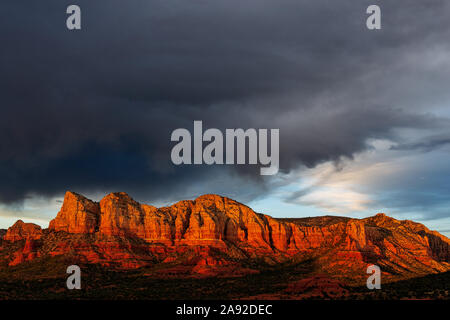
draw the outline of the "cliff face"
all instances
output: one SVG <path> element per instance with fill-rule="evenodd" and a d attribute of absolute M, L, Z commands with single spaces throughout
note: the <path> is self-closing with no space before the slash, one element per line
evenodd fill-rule
<path fill-rule="evenodd" d="M 192 267 L 191 271 L 203 272 L 207 266 L 228 266 L 252 259 L 263 259 L 269 263 L 315 258 L 321 269 L 331 269 L 337 272 L 348 272 L 352 270 L 362 270 L 367 264 L 376 263 L 387 272 L 416 274 L 450 270 L 450 240 L 438 233 L 431 231 L 422 225 L 411 221 L 399 221 L 381 214 L 365 219 L 354 219 L 338 217 L 323 217 L 299 219 L 275 219 L 267 215 L 257 213 L 248 207 L 233 200 L 216 195 L 203 195 L 192 201 L 181 201 L 169 207 L 158 208 L 138 203 L 125 193 L 111 193 L 97 203 L 71 192 L 67 192 L 61 210 L 44 233 L 43 247 L 38 247 L 29 241 L 27 249 L 16 255 L 16 262 L 44 255 L 54 256 L 69 253 L 84 257 L 86 261 L 129 268 L 162 263 L 175 263 Z M 38 239 L 43 235 L 42 230 L 19 221 L 7 231 L 3 240 Z M 53 246 L 45 246 L 49 242 L 53 242 Z"/>
<path fill-rule="evenodd" d="M 169 207 L 157 208 L 147 205 L 141 205 L 124 193 L 113 193 L 108 195 L 97 204 L 81 196 L 68 192 L 61 210 L 55 219 L 50 222 L 49 230 L 64 231 L 71 233 L 96 233 L 105 235 L 140 238 L 150 243 L 160 243 L 168 245 L 184 244 L 189 245 L 217 245 L 221 246 L 225 243 L 240 244 L 269 251 L 280 251 L 284 252 L 311 249 L 335 245 L 348 235 L 347 248 L 360 248 L 366 245 L 364 223 L 357 220 L 352 220 L 347 223 L 320 227 L 281 222 L 269 216 L 256 213 L 248 207 L 233 200 L 215 195 L 203 195 L 193 201 L 181 201 Z"/>
<path fill-rule="evenodd" d="M 272 249 L 271 242 L 274 247 L 287 249 L 287 233 L 290 232 L 286 226 L 267 216 L 257 214 L 249 208 L 233 200 L 215 195 L 205 195 L 198 198 L 194 201 L 181 201 L 169 207 L 157 208 L 147 205 L 141 205 L 124 193 L 113 193 L 108 195 L 97 204 L 81 196 L 68 192 L 61 210 L 55 219 L 50 222 L 49 229 L 57 231 L 65 231 L 71 233 L 97 233 L 107 235 L 139 238 L 149 242 L 161 243 L 169 245 L 174 245 L 178 243 L 188 244 L 212 244 L 227 241 L 233 243 L 246 242 L 250 245 Z M 270 227 L 274 226 L 273 237 L 270 236 Z"/>
<path fill-rule="evenodd" d="M 100 208 L 98 204 L 80 195 L 71 192 L 67 192 L 61 209 L 56 218 L 51 221 L 49 225 L 49 230 L 62 231 L 73 233 L 95 233 L 98 224 L 100 213 Z"/>

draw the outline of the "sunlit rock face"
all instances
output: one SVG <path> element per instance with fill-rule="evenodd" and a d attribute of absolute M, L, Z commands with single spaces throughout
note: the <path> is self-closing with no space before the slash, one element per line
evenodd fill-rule
<path fill-rule="evenodd" d="M 388 273 L 415 275 L 450 270 L 450 241 L 444 236 L 412 221 L 400 221 L 382 214 L 364 219 L 327 216 L 323 217 L 279 219 L 255 212 L 247 206 L 228 198 L 211 194 L 201 196 L 194 200 L 180 201 L 171 206 L 159 208 L 137 202 L 124 192 L 111 193 L 97 203 L 73 192 L 67 192 L 61 210 L 51 222 L 48 229 L 43 230 L 38 226 L 19 221 L 7 231 L 2 243 L 24 240 L 23 247 L 7 258 L 10 264 L 14 265 L 43 256 L 57 256 L 69 254 L 88 262 L 123 268 L 135 268 L 163 263 L 179 266 L 177 270 L 208 274 L 213 266 L 235 271 L 255 272 L 243 266 L 244 262 L 253 261 L 270 264 L 291 263 L 313 259 L 321 272 L 333 272 L 337 274 L 365 274 L 365 268 L 370 264 L 377 264 Z"/>
<path fill-rule="evenodd" d="M 100 208 L 98 204 L 82 196 L 72 192 L 66 192 L 66 193 L 62 207 L 56 218 L 51 221 L 49 225 L 49 229 L 57 231 L 63 231 L 71 233 L 93 233 L 97 230 L 100 216 Z"/>
<path fill-rule="evenodd" d="M 41 227 L 35 224 L 31 223 L 25 223 L 21 220 L 18 220 L 15 224 L 8 229 L 3 239 L 9 241 L 13 242 L 25 239 L 40 239 L 42 235 Z"/>

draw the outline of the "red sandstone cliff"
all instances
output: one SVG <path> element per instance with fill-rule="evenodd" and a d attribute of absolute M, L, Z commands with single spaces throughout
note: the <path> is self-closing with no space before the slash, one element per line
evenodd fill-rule
<path fill-rule="evenodd" d="M 41 227 L 35 224 L 31 223 L 25 223 L 21 220 L 18 220 L 15 224 L 8 229 L 3 239 L 8 241 L 12 241 L 12 242 L 21 240 L 26 239 L 37 239 L 41 238 L 42 234 Z"/>
<path fill-rule="evenodd" d="M 94 233 L 97 227 L 100 214 L 100 209 L 98 204 L 82 196 L 72 192 L 67 192 L 61 209 L 57 216 L 57 218 L 52 220 L 49 225 L 49 229 L 57 231 L 65 231 L 71 233 Z"/>
<path fill-rule="evenodd" d="M 7 231 L 4 240 L 13 241 L 28 239 L 24 249 L 9 257 L 11 265 L 46 255 L 55 256 L 70 253 L 89 262 L 131 268 L 160 263 L 177 263 L 183 266 L 190 266 L 192 272 L 202 272 L 209 266 L 238 266 L 240 261 L 262 259 L 268 263 L 291 262 L 314 258 L 319 268 L 340 272 L 361 271 L 367 264 L 376 263 L 385 271 L 393 274 L 397 273 L 420 274 L 450 270 L 450 240 L 436 232 L 428 230 L 425 226 L 411 221 L 399 221 L 381 214 L 365 219 L 354 219 L 339 217 L 324 217 L 297 219 L 277 219 L 255 212 L 248 207 L 233 200 L 216 195 L 203 195 L 194 200 L 181 201 L 169 207 L 158 208 L 138 203 L 125 193 L 111 193 L 97 203 L 75 193 L 67 192 L 61 209 L 56 218 L 51 221 L 48 230 L 43 231 L 37 226 L 19 221 Z M 42 237 L 42 246 L 29 242 Z"/>

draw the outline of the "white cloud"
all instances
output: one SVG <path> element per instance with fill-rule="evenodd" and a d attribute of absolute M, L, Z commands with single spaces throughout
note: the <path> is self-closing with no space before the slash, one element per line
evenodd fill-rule
<path fill-rule="evenodd" d="M 48 225 L 49 221 L 55 217 L 61 206 L 61 199 L 57 198 L 46 199 L 46 198 L 34 196 L 26 199 L 20 206 L 0 206 L 0 228 L 8 228 L 15 222 L 20 219 L 24 221 L 34 223 L 46 228 Z"/>
<path fill-rule="evenodd" d="M 368 213 L 372 214 L 376 211 L 387 211 L 401 215 L 409 215 L 409 218 L 428 218 L 433 216 L 433 210 L 437 210 L 442 203 L 432 203 L 433 200 L 440 196 L 446 187 L 437 182 L 433 189 L 433 182 L 450 169 L 447 164 L 442 162 L 443 154 L 439 151 L 419 154 L 415 152 L 391 150 L 392 142 L 381 140 L 370 141 L 371 148 L 367 151 L 358 154 L 352 159 L 344 159 L 337 165 L 331 162 L 327 162 L 310 169 L 304 168 L 292 174 L 291 181 L 295 180 L 289 188 L 290 192 L 287 201 L 302 205 L 313 206 L 329 212 L 344 214 L 364 214 Z M 428 206 L 426 211 L 418 212 L 417 203 L 425 200 L 424 206 Z"/>

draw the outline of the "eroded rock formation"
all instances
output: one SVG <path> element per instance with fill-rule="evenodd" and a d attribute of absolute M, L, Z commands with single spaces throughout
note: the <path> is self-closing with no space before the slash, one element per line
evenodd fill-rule
<path fill-rule="evenodd" d="M 19 221 L 7 231 L 4 240 L 13 241 L 28 239 L 23 250 L 10 257 L 12 265 L 46 255 L 55 256 L 69 253 L 81 257 L 87 262 L 131 268 L 166 263 L 179 266 L 177 270 L 187 267 L 192 272 L 203 272 L 212 266 L 237 267 L 240 261 L 255 259 L 269 263 L 314 259 L 320 268 L 340 272 L 359 271 L 369 264 L 376 263 L 384 268 L 385 272 L 420 274 L 450 270 L 450 241 L 442 235 L 412 221 L 399 221 L 382 214 L 364 219 L 355 219 L 340 217 L 325 217 L 290 219 L 277 219 L 255 212 L 250 208 L 229 198 L 213 195 L 203 195 L 194 200 L 181 201 L 171 206 L 159 208 L 139 203 L 123 192 L 109 194 L 98 203 L 72 192 L 67 192 L 61 209 L 56 218 L 50 222 L 49 229 L 44 232 L 37 226 Z M 42 247 L 30 241 L 42 238 Z"/>
<path fill-rule="evenodd" d="M 25 239 L 33 240 L 34 239 L 40 239 L 42 235 L 42 231 L 41 227 L 35 224 L 31 223 L 25 223 L 21 220 L 18 220 L 14 225 L 9 228 L 3 238 L 5 240 L 13 242 Z"/>

